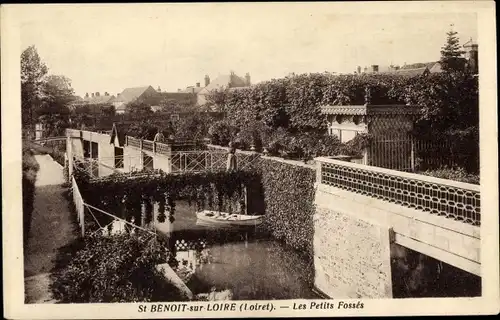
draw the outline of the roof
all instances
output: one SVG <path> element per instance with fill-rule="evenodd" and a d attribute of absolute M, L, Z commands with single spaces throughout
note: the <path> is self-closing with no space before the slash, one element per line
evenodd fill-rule
<path fill-rule="evenodd" d="M 418 63 L 414 63 L 405 65 L 400 68 L 400 70 L 413 69 L 423 68 L 426 67 L 430 69 L 438 62 L 434 61 L 435 62 Z"/>
<path fill-rule="evenodd" d="M 469 47 L 478 46 L 478 44 L 479 43 L 475 42 L 471 37 L 470 40 L 469 40 L 463 45 L 464 49 L 465 47 Z"/>
<path fill-rule="evenodd" d="M 179 91 L 179 93 L 192 93 L 196 94 L 200 92 L 200 91 L 205 88 L 201 87 L 190 86 L 183 90 Z"/>
<path fill-rule="evenodd" d="M 343 106 L 323 105 L 325 106 L 320 106 L 322 114 L 331 115 L 346 115 L 353 116 L 376 115 L 406 114 L 420 114 L 420 110 L 417 106 L 401 105 L 353 105 Z"/>
<path fill-rule="evenodd" d="M 431 69 L 430 67 L 430 72 L 433 73 L 437 73 L 442 72 L 442 68 L 440 63 L 435 63 L 433 67 Z"/>
<path fill-rule="evenodd" d="M 109 96 L 104 95 L 100 96 L 93 96 L 95 97 L 90 96 L 85 98 L 81 98 L 72 102 L 73 105 L 93 105 L 111 103 L 111 102 L 114 97 L 115 96 Z"/>
<path fill-rule="evenodd" d="M 133 101 L 140 97 L 144 92 L 150 88 L 154 90 L 155 89 L 151 86 L 145 86 L 141 87 L 126 88 L 112 101 L 115 102 L 122 102 L 125 104 Z"/>
<path fill-rule="evenodd" d="M 387 72 L 386 73 L 401 75 L 412 76 L 417 76 L 425 74 L 427 72 L 429 72 L 429 68 L 427 67 L 420 67 L 422 68 L 405 69 L 401 69 L 393 71 Z"/>
<path fill-rule="evenodd" d="M 201 94 L 206 94 L 211 91 L 215 90 L 219 90 L 227 88 L 230 83 L 230 88 L 237 87 L 245 87 L 247 86 L 246 81 L 245 79 L 234 74 L 230 74 L 228 75 L 223 75 L 219 76 L 208 85 L 199 92 Z"/>

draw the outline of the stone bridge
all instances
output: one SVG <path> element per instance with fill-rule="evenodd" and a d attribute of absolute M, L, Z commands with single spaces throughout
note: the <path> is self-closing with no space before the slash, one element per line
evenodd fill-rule
<path fill-rule="evenodd" d="M 314 222 L 315 233 L 314 240 L 316 278 L 315 285 L 329 296 L 338 297 L 340 292 L 344 298 L 347 293 L 350 298 L 364 297 L 391 297 L 391 244 L 395 243 L 476 275 L 481 276 L 480 243 L 480 186 L 421 175 L 391 170 L 327 158 L 316 158 L 317 171 L 315 203 L 317 207 Z M 338 264 L 341 260 L 344 266 Z"/>

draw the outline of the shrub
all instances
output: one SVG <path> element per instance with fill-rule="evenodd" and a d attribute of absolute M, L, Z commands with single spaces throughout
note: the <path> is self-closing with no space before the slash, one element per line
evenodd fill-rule
<path fill-rule="evenodd" d="M 24 245 L 26 245 L 28 237 L 30 232 L 31 224 L 31 220 L 32 216 L 35 192 L 35 185 L 38 169 L 39 171 L 39 165 L 36 161 L 34 157 L 33 150 L 26 148 L 23 150 L 22 161 L 22 187 L 23 209 L 23 229 Z"/>
<path fill-rule="evenodd" d="M 480 184 L 480 179 L 479 175 L 471 174 L 467 173 L 463 168 L 455 168 L 457 169 L 449 168 L 444 168 L 440 169 L 434 170 L 429 170 L 419 173 L 422 174 L 439 178 L 452 180 L 462 182 L 474 184 Z"/>
<path fill-rule="evenodd" d="M 59 251 L 56 258 L 56 265 L 51 276 L 53 281 L 51 288 L 54 298 L 63 303 L 129 302 L 181 301 L 183 299 L 179 292 L 165 277 L 162 273 L 156 270 L 156 265 L 167 262 L 168 254 L 165 249 L 165 243 L 148 235 L 131 235 L 125 233 L 108 237 L 99 235 L 87 237 L 80 239 Z"/>
<path fill-rule="evenodd" d="M 212 143 L 217 145 L 226 146 L 233 140 L 234 140 L 239 130 L 235 126 L 231 125 L 227 120 L 223 120 L 213 123 L 209 129 L 208 133 L 211 139 Z"/>

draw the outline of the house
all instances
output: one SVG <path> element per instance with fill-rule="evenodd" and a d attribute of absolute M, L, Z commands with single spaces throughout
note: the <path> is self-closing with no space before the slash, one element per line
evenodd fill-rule
<path fill-rule="evenodd" d="M 468 66 L 474 74 L 478 74 L 478 45 L 471 37 L 470 40 L 463 45 L 463 46 L 465 50 L 465 59 L 467 60 L 467 64 Z"/>
<path fill-rule="evenodd" d="M 89 107 L 92 110 L 96 110 L 104 106 L 112 106 L 112 100 L 115 98 L 107 92 L 103 93 L 105 94 L 101 96 L 100 92 L 90 93 L 86 93 L 84 98 L 79 97 L 70 103 L 69 107 L 71 110 L 75 110 L 77 108 L 85 106 Z"/>
<path fill-rule="evenodd" d="M 111 101 L 114 106 L 117 114 L 121 114 L 125 113 L 125 111 L 127 104 L 140 100 L 146 103 L 148 99 L 156 99 L 161 94 L 151 86 L 145 86 L 141 87 L 126 88 Z M 155 105 L 155 103 L 151 103 L 150 105 Z"/>
<path fill-rule="evenodd" d="M 249 72 L 243 78 L 237 75 L 233 72 L 229 72 L 231 73 L 227 75 L 222 75 L 218 76 L 215 80 L 211 82 L 207 74 L 205 78 L 205 82 L 206 86 L 199 91 L 197 95 L 197 104 L 200 106 L 204 105 L 207 101 L 207 97 L 211 92 L 215 91 L 228 89 L 235 88 L 249 87 L 251 85 Z"/>
<path fill-rule="evenodd" d="M 367 74 L 393 74 L 409 76 L 425 76 L 431 73 L 431 72 L 427 64 L 415 64 L 413 65 L 400 67 L 391 65 L 389 66 L 380 67 L 379 65 L 372 65 L 370 70 L 365 67 L 363 72 L 361 72 L 361 68 L 359 65 L 357 69 L 359 75 L 360 73 Z"/>

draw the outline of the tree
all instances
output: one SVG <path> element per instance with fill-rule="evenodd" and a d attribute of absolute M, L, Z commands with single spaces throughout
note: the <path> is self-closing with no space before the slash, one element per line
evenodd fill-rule
<path fill-rule="evenodd" d="M 211 120 L 208 116 L 204 116 L 200 113 L 193 113 L 181 118 L 175 125 L 175 138 L 181 140 L 201 140 L 207 136 L 209 127 Z"/>
<path fill-rule="evenodd" d="M 126 113 L 135 118 L 141 119 L 150 117 L 153 113 L 152 109 L 151 111 L 151 106 L 141 101 L 135 101 L 126 105 Z"/>
<path fill-rule="evenodd" d="M 44 95 L 44 101 L 46 105 L 50 105 L 53 111 L 60 111 L 66 108 L 70 102 L 74 101 L 75 97 L 74 95 L 74 91 L 71 85 L 71 80 L 63 75 L 49 75 L 46 80 L 43 87 Z"/>
<path fill-rule="evenodd" d="M 65 130 L 69 124 L 69 112 L 68 104 L 74 100 L 74 92 L 71 86 L 71 80 L 65 76 L 59 75 L 48 75 L 45 80 L 42 87 L 42 95 L 43 93 L 41 104 L 34 110 L 35 118 L 38 122 L 44 124 L 44 134 L 48 136 L 56 136 L 63 135 Z"/>
<path fill-rule="evenodd" d="M 36 46 L 30 46 L 21 53 L 21 93 L 22 121 L 23 127 L 28 127 L 29 128 L 33 126 L 34 116 L 33 112 L 36 107 L 40 105 L 43 97 L 43 89 L 48 69 L 44 62 L 41 59 L 35 47 Z"/>
<path fill-rule="evenodd" d="M 440 61 L 443 71 L 463 71 L 465 67 L 465 59 L 461 56 L 466 52 L 461 49 L 457 35 L 458 33 L 452 30 L 447 33 L 447 40 L 445 46 L 442 47 L 441 53 L 441 57 Z"/>

